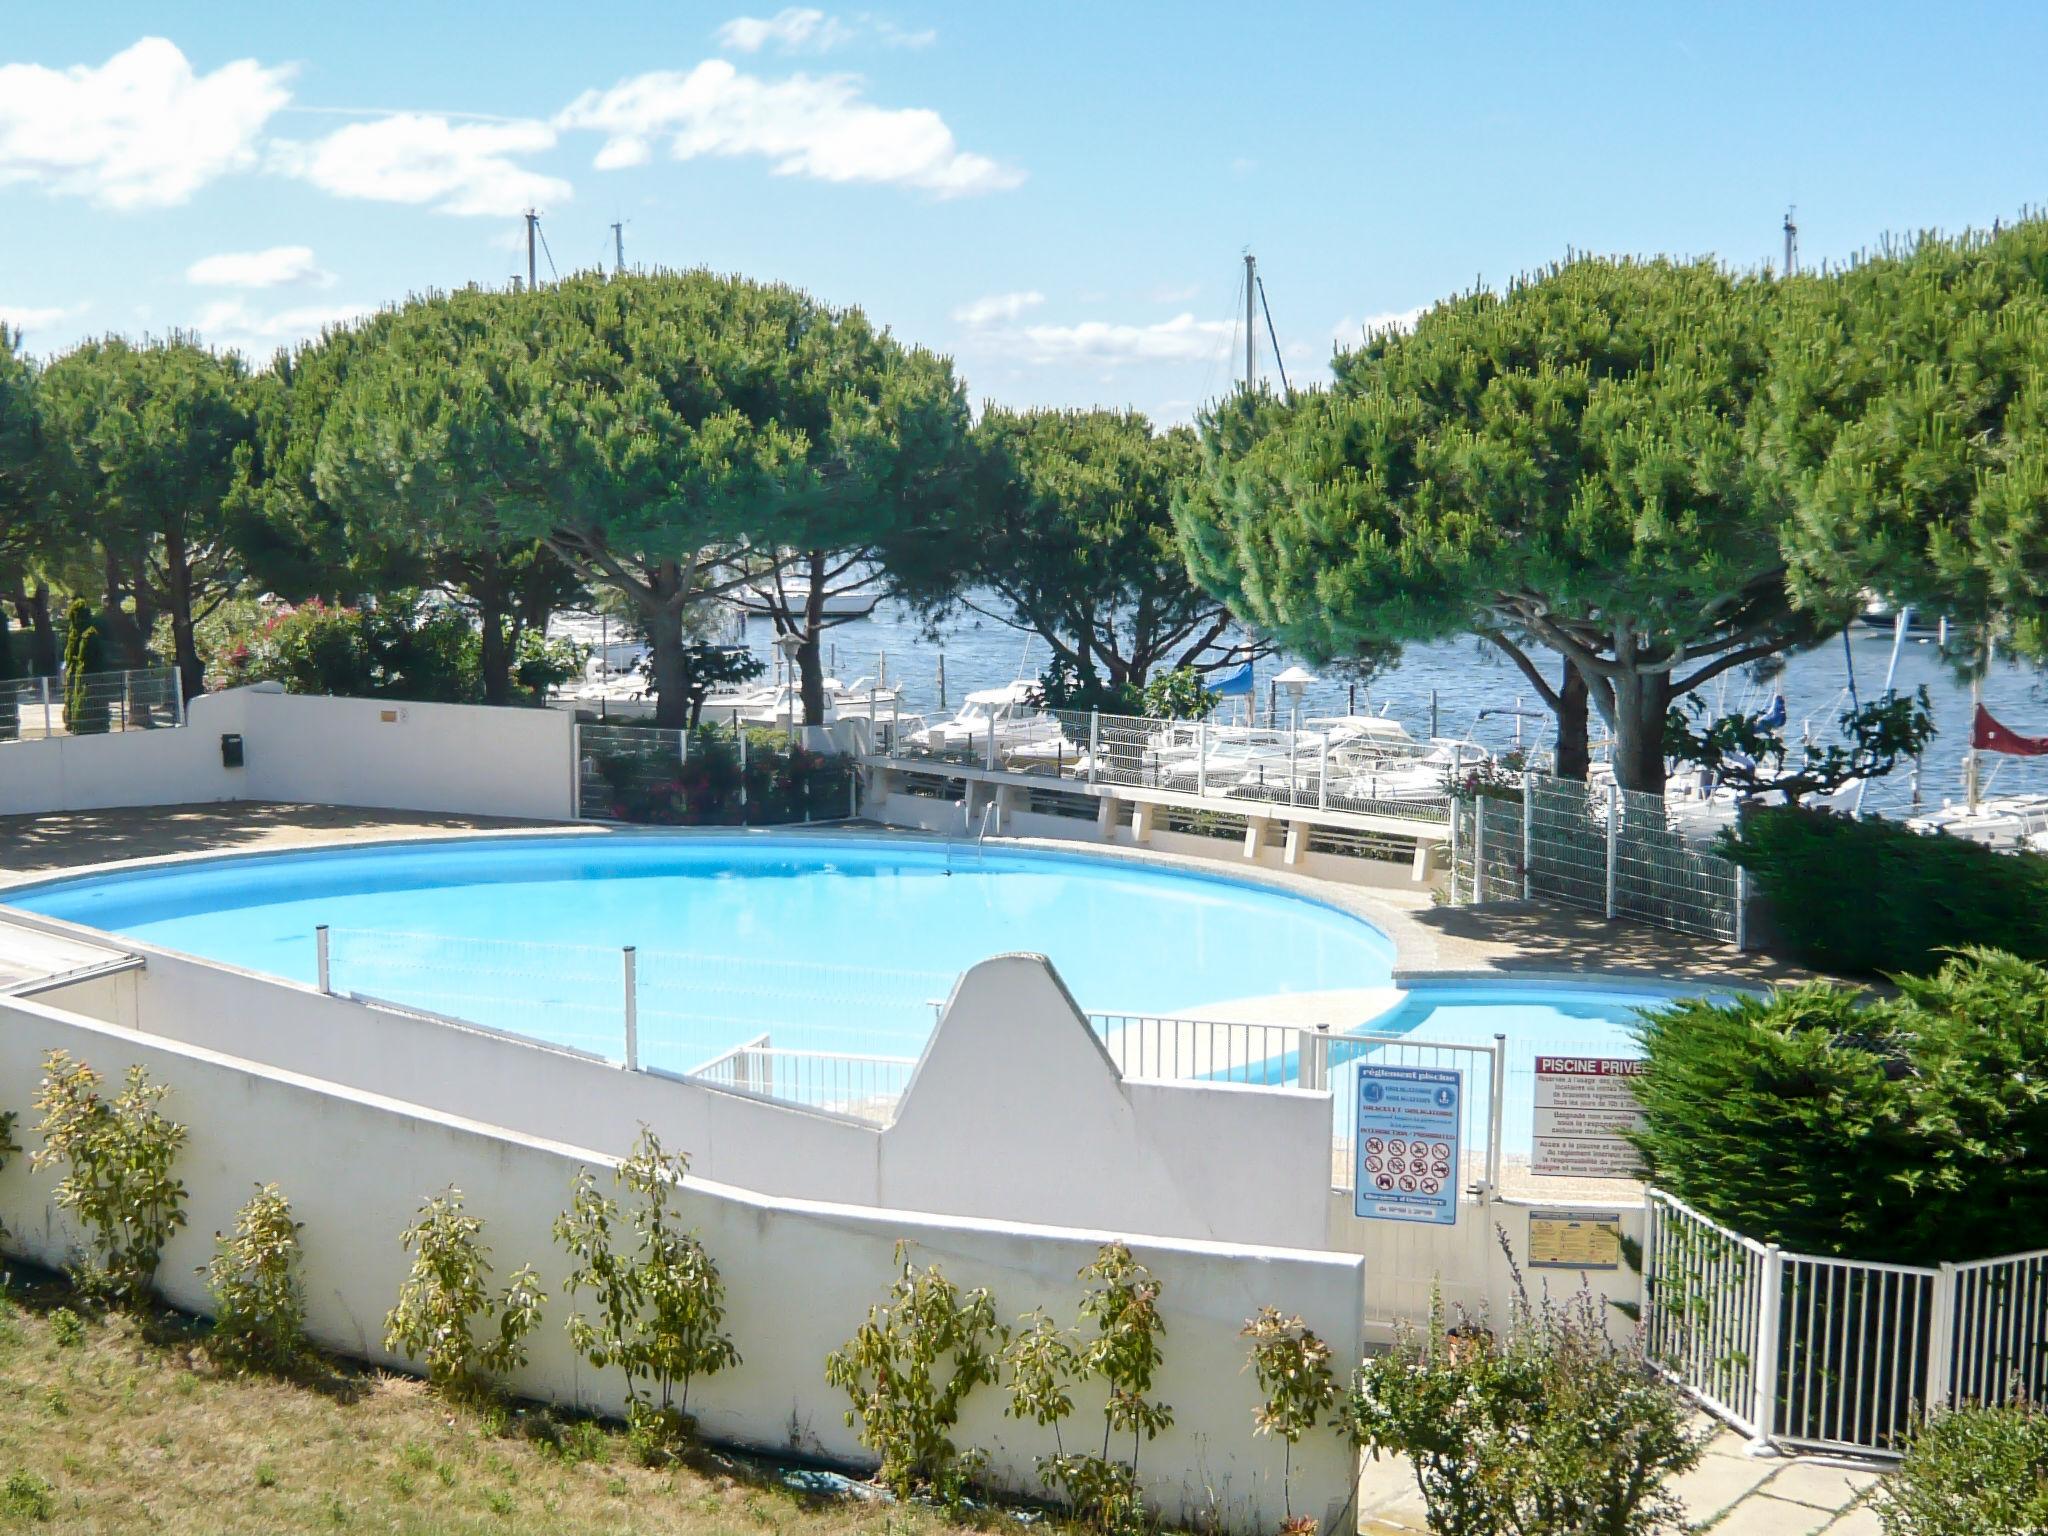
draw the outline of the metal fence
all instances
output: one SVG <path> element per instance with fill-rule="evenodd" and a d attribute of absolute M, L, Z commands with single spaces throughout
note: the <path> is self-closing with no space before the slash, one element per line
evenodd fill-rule
<path fill-rule="evenodd" d="M 581 819 L 675 825 L 763 825 L 839 818 L 855 813 L 854 775 L 846 759 L 805 749 L 795 733 L 784 727 L 710 726 L 688 732 L 645 725 L 576 725 L 577 809 Z"/>
<path fill-rule="evenodd" d="M 2048 1249 L 1964 1264 L 1913 1266 L 1789 1253 L 1731 1230 L 1661 1191 L 1651 1191 L 1644 1251 L 1645 1325 L 1650 1356 L 1699 1401 L 1756 1439 L 1807 1449 L 1894 1456 L 1916 1419 L 1932 1410 L 2037 1395 L 2048 1382 Z"/>
<path fill-rule="evenodd" d="M 1740 867 L 1701 849 L 1675 822 L 1663 796 L 1532 773 L 1524 775 L 1519 797 L 1485 793 L 1454 803 L 1450 895 L 1454 904 L 1541 898 L 1742 946 L 1745 885 Z"/>
<path fill-rule="evenodd" d="M 686 1075 L 696 1080 L 789 1103 L 884 1124 L 891 1120 L 918 1062 L 916 1057 L 811 1051 L 775 1048 L 766 1034 L 696 1067 Z"/>
<path fill-rule="evenodd" d="M 184 724 L 182 696 L 175 667 L 160 667 L 85 674 L 77 699 L 71 696 L 62 675 L 0 680 L 0 741 L 174 727 Z"/>

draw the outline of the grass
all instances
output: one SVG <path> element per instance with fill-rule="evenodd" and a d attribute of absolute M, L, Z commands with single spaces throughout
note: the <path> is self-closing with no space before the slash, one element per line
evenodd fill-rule
<path fill-rule="evenodd" d="M 937 1536 L 956 1529 L 936 1510 L 803 1494 L 784 1486 L 772 1467 L 705 1452 L 688 1465 L 649 1469 L 636 1463 L 620 1430 L 527 1407 L 499 1417 L 453 1409 L 410 1378 L 333 1366 L 301 1383 L 222 1374 L 200 1348 L 204 1326 L 172 1313 L 144 1319 L 91 1313 L 56 1280 L 17 1277 L 0 1297 L 0 1531 L 214 1533 L 373 1532 L 423 1536 L 651 1533 L 708 1536 L 774 1531 L 807 1536 Z M 985 1528 L 1013 1524 L 989 1515 Z"/>

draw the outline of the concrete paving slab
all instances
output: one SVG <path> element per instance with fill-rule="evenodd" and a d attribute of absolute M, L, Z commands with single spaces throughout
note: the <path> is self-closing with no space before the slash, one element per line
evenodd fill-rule
<path fill-rule="evenodd" d="M 1879 1474 L 1873 1470 L 1854 1469 L 1811 1462 L 1794 1462 L 1783 1466 L 1770 1481 L 1766 1491 L 1773 1497 L 1795 1501 L 1831 1511 L 1841 1511 L 1877 1482 Z"/>
<path fill-rule="evenodd" d="M 1711 1536 L 1809 1536 L 1826 1528 L 1834 1518 L 1831 1513 L 1788 1500 L 1782 1500 L 1760 1493 L 1744 1499 L 1711 1526 Z"/>
<path fill-rule="evenodd" d="M 1831 1524 L 1825 1528 L 1826 1536 L 1884 1536 L 1884 1528 L 1874 1505 L 1866 1501 L 1844 1512 Z"/>

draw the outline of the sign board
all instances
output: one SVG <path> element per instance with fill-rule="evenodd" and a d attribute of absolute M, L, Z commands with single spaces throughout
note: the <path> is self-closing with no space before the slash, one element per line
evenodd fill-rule
<path fill-rule="evenodd" d="M 1455 1224 L 1457 1219 L 1462 1086 L 1462 1072 L 1451 1070 L 1360 1064 L 1358 1071 L 1355 1129 L 1355 1212 L 1359 1217 L 1432 1224 Z"/>
<path fill-rule="evenodd" d="M 1593 1270 L 1617 1270 L 1621 1262 L 1621 1227 L 1619 1215 L 1613 1211 L 1539 1210 L 1530 1212 L 1529 1224 L 1528 1263 L 1530 1268 Z"/>
<path fill-rule="evenodd" d="M 1641 1158 L 1621 1133 L 1641 1126 L 1644 1117 L 1629 1084 L 1648 1069 L 1644 1061 L 1632 1059 L 1540 1056 L 1536 1057 L 1533 1138 L 1530 1172 L 1534 1175 L 1633 1179 L 1641 1177 Z"/>

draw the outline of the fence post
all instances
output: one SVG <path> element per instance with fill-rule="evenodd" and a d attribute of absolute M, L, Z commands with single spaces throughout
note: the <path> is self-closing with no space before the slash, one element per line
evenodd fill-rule
<path fill-rule="evenodd" d="M 1100 739 L 1100 710 L 1091 708 L 1089 727 L 1089 760 L 1088 783 L 1092 786 L 1098 783 Z"/>
<path fill-rule="evenodd" d="M 1327 730 L 1321 734 L 1319 743 L 1318 787 L 1317 804 L 1318 810 L 1327 809 L 1328 801 L 1329 755 L 1329 734 Z"/>
<path fill-rule="evenodd" d="M 745 812 L 748 802 L 746 775 L 748 767 L 748 729 L 742 724 L 736 724 L 735 728 L 738 735 L 738 756 L 740 773 L 739 802 L 742 809 L 742 825 L 745 820 Z"/>
<path fill-rule="evenodd" d="M 1939 1264 L 1933 1283 L 1925 1374 L 1925 1401 L 1921 1406 L 1929 1416 L 1949 1409 L 1953 1383 L 1952 1373 L 1955 1350 L 1956 1266 L 1949 1261 Z"/>
<path fill-rule="evenodd" d="M 1617 915 L 1617 846 L 1619 785 L 1609 787 L 1606 808 L 1605 849 L 1605 917 L 1611 919 Z"/>
<path fill-rule="evenodd" d="M 1475 817 L 1473 892 L 1473 905 L 1482 904 L 1486 901 L 1484 884 L 1485 876 L 1486 810 L 1487 798 L 1483 793 L 1475 795 L 1473 802 Z"/>
<path fill-rule="evenodd" d="M 984 767 L 992 772 L 996 767 L 997 722 L 990 720 L 985 755 Z"/>
<path fill-rule="evenodd" d="M 172 670 L 172 700 L 174 726 L 182 727 L 187 724 L 186 703 L 182 688 L 182 670 L 174 666 Z"/>
<path fill-rule="evenodd" d="M 571 761 L 570 766 L 572 819 L 578 820 L 582 819 L 582 723 L 571 716 Z"/>
<path fill-rule="evenodd" d="M 122 682 L 122 720 L 121 729 L 125 731 L 133 728 L 134 701 L 133 680 L 133 673 L 131 669 L 123 669 L 121 674 Z"/>
<path fill-rule="evenodd" d="M 1207 721 L 1203 720 L 1196 723 L 1197 767 L 1197 797 L 1206 797 L 1207 791 L 1206 776 L 1206 762 L 1208 746 L 1207 737 Z"/>
<path fill-rule="evenodd" d="M 1533 817 L 1532 813 L 1534 773 L 1526 768 L 1522 776 L 1522 900 L 1527 901 L 1533 899 Z"/>
<path fill-rule="evenodd" d="M 637 980 L 636 947 L 629 945 L 622 949 L 623 972 L 624 1030 L 625 1068 L 630 1071 L 637 1071 L 639 1067 L 637 1028 Z"/>
<path fill-rule="evenodd" d="M 1739 953 L 1745 952 L 1747 935 L 1746 929 L 1747 885 L 1746 869 L 1738 864 L 1735 871 L 1734 920 L 1734 945 Z"/>
<path fill-rule="evenodd" d="M 1328 1024 L 1317 1024 L 1312 1030 L 1304 1028 L 1299 1033 L 1298 1048 L 1299 1060 L 1298 1069 L 1299 1086 L 1306 1090 L 1319 1090 L 1328 1088 L 1328 1070 L 1330 1037 Z"/>
<path fill-rule="evenodd" d="M 1506 1073 L 1506 1035 L 1497 1031 L 1494 1037 L 1489 1098 L 1489 1140 L 1487 1160 L 1487 1200 L 1495 1198 L 1500 1185 L 1501 1149 Z"/>
<path fill-rule="evenodd" d="M 49 684 L 51 680 L 46 675 L 38 678 L 44 725 L 44 738 L 49 739 L 53 734 L 53 727 Z"/>
<path fill-rule="evenodd" d="M 946 670 L 944 652 L 939 652 L 937 660 L 937 702 L 939 710 L 944 710 L 947 706 Z"/>
<path fill-rule="evenodd" d="M 1751 1417 L 1755 1430 L 1754 1448 L 1767 1449 L 1773 1439 L 1778 1391 L 1783 1279 L 1783 1256 L 1778 1244 L 1765 1245 L 1754 1357 L 1754 1390 Z"/>
<path fill-rule="evenodd" d="M 1453 795 L 1449 805 L 1449 827 L 1450 831 L 1449 852 L 1449 865 L 1447 885 L 1450 905 L 1457 905 L 1457 879 L 1456 872 L 1460 843 L 1459 831 L 1462 819 L 1462 802 Z"/>
<path fill-rule="evenodd" d="M 321 924 L 315 928 L 316 950 L 316 972 L 318 989 L 323 994 L 331 995 L 330 942 L 329 925 Z"/>

